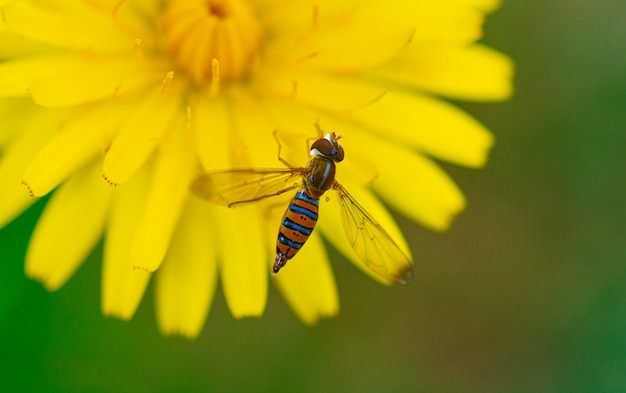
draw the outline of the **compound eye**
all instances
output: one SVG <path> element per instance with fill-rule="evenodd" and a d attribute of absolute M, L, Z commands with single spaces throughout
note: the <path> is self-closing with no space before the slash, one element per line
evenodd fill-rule
<path fill-rule="evenodd" d="M 337 144 L 337 148 L 335 153 L 334 156 L 335 160 L 339 162 L 343 160 L 344 158 L 344 152 L 343 147 Z"/>
<path fill-rule="evenodd" d="M 325 156 L 329 157 L 333 157 L 335 155 L 333 146 L 331 142 L 325 139 L 318 139 L 312 144 L 311 149 L 312 150 L 316 149 L 320 153 Z"/>

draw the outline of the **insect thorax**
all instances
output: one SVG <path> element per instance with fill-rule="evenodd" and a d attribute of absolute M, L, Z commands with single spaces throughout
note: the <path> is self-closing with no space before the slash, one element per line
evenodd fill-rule
<path fill-rule="evenodd" d="M 307 168 L 308 168 L 308 172 L 305 178 L 305 187 L 307 192 L 311 197 L 318 198 L 326 191 L 330 188 L 334 181 L 335 175 L 335 164 L 333 160 L 323 156 L 316 156 L 309 161 Z"/>

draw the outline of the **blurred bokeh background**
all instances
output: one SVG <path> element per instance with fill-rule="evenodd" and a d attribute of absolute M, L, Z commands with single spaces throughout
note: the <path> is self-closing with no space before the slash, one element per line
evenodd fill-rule
<path fill-rule="evenodd" d="M 230 315 L 220 294 L 216 297 L 205 329 L 196 341 L 160 336 L 155 325 L 153 296 L 150 290 L 131 323 L 102 318 L 99 305 L 101 252 L 99 248 L 64 288 L 52 294 L 23 276 L 23 259 L 29 235 L 43 205 L 39 203 L 0 232 L 0 391 L 131 391 L 388 392 L 527 392 L 626 391 L 626 3 L 622 0 L 587 1 L 581 0 L 525 1 L 511 0 L 487 20 L 485 42 L 513 57 L 517 63 L 515 99 L 504 104 L 460 104 L 492 129 L 498 142 L 484 171 L 445 166 L 467 195 L 468 206 L 449 232 L 437 235 L 399 218 L 414 251 L 416 280 L 406 288 L 386 288 L 370 280 L 336 254 L 332 255 L 341 298 L 341 314 L 310 329 L 297 320 L 273 288 L 264 318 L 235 321 Z"/>

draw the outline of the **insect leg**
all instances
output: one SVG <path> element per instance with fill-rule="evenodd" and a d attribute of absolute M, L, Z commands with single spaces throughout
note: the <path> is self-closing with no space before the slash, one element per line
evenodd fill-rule
<path fill-rule="evenodd" d="M 278 147 L 278 160 L 283 163 L 283 164 L 289 168 L 294 168 L 294 166 L 292 165 L 287 161 L 281 157 L 281 151 L 282 147 L 280 141 L 277 136 L 278 130 L 274 130 L 273 133 L 274 139 L 276 140 Z"/>
<path fill-rule="evenodd" d="M 317 136 L 315 137 L 306 138 L 305 142 L 306 144 L 307 154 L 308 154 L 313 142 L 324 137 L 323 131 L 319 123 L 319 118 L 316 118 L 314 125 L 317 131 Z"/>
<path fill-rule="evenodd" d="M 314 125 L 318 133 L 318 135 L 317 139 L 320 139 L 324 137 L 324 132 L 319 123 L 319 119 L 316 119 Z M 337 136 L 334 131 L 330 133 L 332 138 L 333 139 L 338 140 L 343 137 L 342 136 L 341 134 Z M 306 141 L 312 140 L 315 138 L 310 138 Z"/>
<path fill-rule="evenodd" d="M 316 129 L 318 134 L 316 139 L 320 139 L 323 138 L 324 134 L 324 133 L 320 125 L 320 123 L 319 118 L 316 118 L 314 125 Z"/>
<path fill-rule="evenodd" d="M 269 198 L 281 195 L 286 192 L 291 191 L 301 186 L 301 185 L 296 183 L 290 186 L 287 186 L 283 189 L 279 190 L 274 193 L 261 196 L 249 199 L 232 202 L 227 205 L 230 209 L 239 205 L 255 202 Z"/>

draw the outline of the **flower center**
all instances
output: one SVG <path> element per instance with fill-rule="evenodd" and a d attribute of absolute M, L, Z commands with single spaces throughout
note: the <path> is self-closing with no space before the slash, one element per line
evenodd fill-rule
<path fill-rule="evenodd" d="M 248 71 L 260 44 L 262 33 L 261 25 L 245 0 L 168 0 L 162 17 L 165 45 L 177 65 L 195 81 L 201 83 L 217 78 L 216 71 L 216 62 L 219 68 L 219 80 L 239 79 Z"/>

